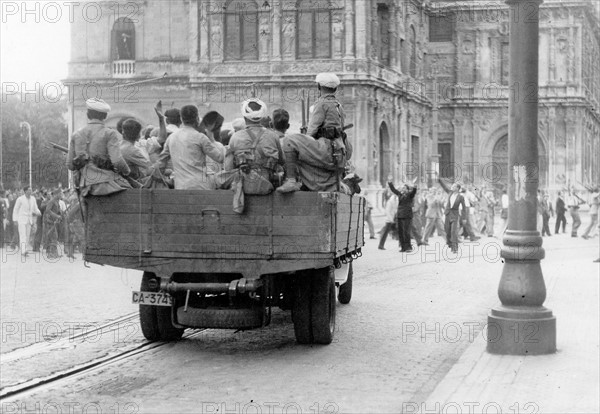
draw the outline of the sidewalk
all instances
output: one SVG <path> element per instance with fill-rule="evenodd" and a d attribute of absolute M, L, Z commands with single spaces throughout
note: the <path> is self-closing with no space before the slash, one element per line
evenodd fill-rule
<path fill-rule="evenodd" d="M 598 256 L 598 239 L 587 241 L 559 236 L 544 240 L 544 246 L 550 247 L 555 243 L 571 243 L 575 249 L 552 253 L 552 266 L 542 266 L 547 288 L 547 298 L 544 305 L 552 311 L 557 320 L 557 352 L 551 355 L 522 357 L 493 355 L 486 352 L 486 343 L 483 331 L 420 407 L 416 405 L 403 407 L 405 412 L 468 412 L 551 413 L 600 413 L 599 392 L 599 263 L 592 263 Z"/>

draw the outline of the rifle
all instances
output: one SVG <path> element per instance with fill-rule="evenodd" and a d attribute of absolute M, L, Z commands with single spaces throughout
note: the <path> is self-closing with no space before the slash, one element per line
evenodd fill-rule
<path fill-rule="evenodd" d="M 143 185 L 138 181 L 130 177 L 124 177 L 122 178 L 126 179 L 133 188 L 141 188 Z M 51 147 L 64 153 L 68 153 L 68 148 L 52 142 L 49 142 L 49 148 Z"/>
<path fill-rule="evenodd" d="M 305 96 L 305 92 L 303 89 L 302 93 L 301 104 L 301 108 L 302 124 L 300 129 L 300 133 L 305 134 L 306 134 L 307 130 L 307 123 L 306 119 L 307 115 L 306 105 Z"/>
<path fill-rule="evenodd" d="M 64 153 L 68 153 L 68 148 L 61 145 L 57 144 L 53 142 L 48 142 L 47 145 L 48 148 L 52 148 L 60 151 Z"/>

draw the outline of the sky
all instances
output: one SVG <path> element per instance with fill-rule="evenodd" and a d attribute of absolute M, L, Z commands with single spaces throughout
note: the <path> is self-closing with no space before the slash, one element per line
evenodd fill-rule
<path fill-rule="evenodd" d="M 6 83 L 15 82 L 20 85 L 24 82 L 27 89 L 33 89 L 36 82 L 44 83 L 61 81 L 67 77 L 67 66 L 70 56 L 70 13 L 75 14 L 77 9 L 70 9 L 61 1 L 18 1 L 0 0 L 0 77 L 5 91 Z M 22 8 L 24 3 L 28 9 Z"/>

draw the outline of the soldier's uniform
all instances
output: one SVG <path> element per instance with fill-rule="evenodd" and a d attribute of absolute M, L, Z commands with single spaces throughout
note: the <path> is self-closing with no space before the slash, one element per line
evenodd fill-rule
<path fill-rule="evenodd" d="M 273 190 L 273 188 L 279 185 L 279 177 L 276 173 L 279 166 L 284 164 L 284 156 L 277 133 L 260 125 L 260 120 L 267 116 L 267 105 L 259 99 L 252 98 L 242 102 L 242 113 L 247 123 L 246 128 L 236 131 L 231 137 L 224 167 L 227 173 L 239 169 L 244 175 L 244 192 L 248 194 L 265 194 Z M 227 174 L 223 174 L 224 180 L 220 186 L 228 186 L 228 180 L 234 178 Z M 216 179 L 218 184 L 220 179 L 218 175 Z"/>
<path fill-rule="evenodd" d="M 345 142 L 343 129 L 344 117 L 344 112 L 334 93 L 329 92 L 318 99 L 312 111 L 310 123 L 307 130 L 307 135 L 299 134 L 288 134 L 283 140 L 283 148 L 286 158 L 286 172 L 288 177 L 283 185 L 276 191 L 283 192 L 293 192 L 302 188 L 312 191 L 336 191 L 343 175 L 347 160 L 351 157 L 352 149 L 349 143 Z M 334 90 L 340 85 L 339 77 L 332 73 L 322 73 L 317 76 L 315 81 L 321 86 Z"/>
<path fill-rule="evenodd" d="M 309 125 L 307 131 L 307 135 L 317 138 L 324 138 L 333 139 L 342 137 L 343 121 L 345 117 L 342 106 L 337 99 L 334 94 L 327 94 L 318 99 L 313 108 Z"/>
<path fill-rule="evenodd" d="M 91 195 L 106 195 L 132 187 L 124 177 L 130 175 L 130 169 L 121 154 L 120 146 L 122 139 L 118 132 L 106 127 L 103 120 L 95 119 L 90 119 L 87 126 L 74 133 L 71 139 L 67 161 L 68 169 L 77 172 L 74 175 L 75 185 L 80 188 L 82 196 Z M 88 109 L 106 113 L 110 112 L 110 106 L 100 99 L 90 99 L 85 103 Z"/>

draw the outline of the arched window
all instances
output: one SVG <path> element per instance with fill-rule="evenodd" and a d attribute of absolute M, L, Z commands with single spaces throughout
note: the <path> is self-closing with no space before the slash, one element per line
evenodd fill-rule
<path fill-rule="evenodd" d="M 332 19 L 332 8 L 329 0 L 304 0 L 296 2 L 297 46 L 297 59 L 331 58 Z"/>
<path fill-rule="evenodd" d="M 406 66 L 407 68 L 406 60 L 405 55 L 406 57 L 405 48 L 406 48 L 404 39 L 400 39 L 399 53 L 401 70 L 402 73 L 405 74 L 407 73 Z"/>
<path fill-rule="evenodd" d="M 133 22 L 127 18 L 119 18 L 114 23 L 111 36 L 112 61 L 122 60 L 135 60 L 135 27 Z"/>
<path fill-rule="evenodd" d="M 385 4 L 378 4 L 377 11 L 378 22 L 379 32 L 378 36 L 379 46 L 379 52 L 378 56 L 380 63 L 390 66 L 390 51 L 391 49 L 390 44 L 391 40 L 390 31 L 390 14 L 388 6 Z"/>
<path fill-rule="evenodd" d="M 416 77 L 417 71 L 417 49 L 416 31 L 412 25 L 409 30 L 409 54 L 410 52 L 409 71 L 411 77 Z"/>
<path fill-rule="evenodd" d="M 233 0 L 226 6 L 224 24 L 225 26 L 223 44 L 225 53 L 224 60 L 258 60 L 259 10 L 257 3 L 251 0 Z M 218 44 L 213 46 L 220 47 Z"/>

